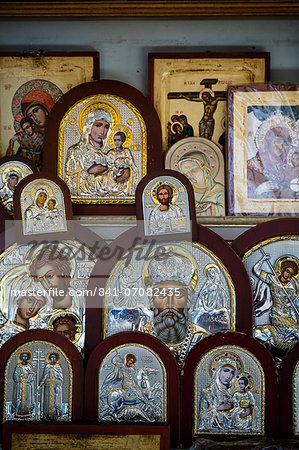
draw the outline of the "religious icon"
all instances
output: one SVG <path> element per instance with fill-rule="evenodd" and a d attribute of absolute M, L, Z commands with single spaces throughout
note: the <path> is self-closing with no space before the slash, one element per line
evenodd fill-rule
<path fill-rule="evenodd" d="M 166 389 L 166 375 L 165 368 L 162 361 L 154 351 L 144 346 L 137 344 L 127 344 L 115 349 L 106 356 L 102 362 L 99 371 L 99 422 L 165 422 L 167 419 L 167 408 L 164 393 Z"/>
<path fill-rule="evenodd" d="M 135 188 L 139 181 L 145 174 L 146 150 L 147 141 L 145 130 L 145 124 L 138 110 L 130 103 L 115 95 L 107 96 L 98 94 L 95 98 L 85 98 L 67 111 L 60 126 L 59 157 L 62 162 L 58 169 L 58 174 L 67 184 L 70 190 L 73 203 L 113 203 L 117 199 L 121 199 L 126 203 L 134 203 Z"/>
<path fill-rule="evenodd" d="M 299 139 L 298 130 L 295 119 L 291 114 L 282 113 L 279 107 L 272 108 L 265 114 L 265 108 L 259 106 L 252 106 L 248 112 L 248 123 L 256 122 L 254 136 L 255 149 L 252 145 L 248 145 L 247 170 L 248 198 L 259 199 L 265 198 L 284 199 L 282 198 L 296 199 L 299 194 Z"/>
<path fill-rule="evenodd" d="M 68 312 L 68 313 L 60 311 L 54 314 L 53 314 L 49 321 L 49 329 L 53 329 L 53 331 L 64 336 L 72 342 L 77 346 L 77 342 L 80 342 L 81 337 L 82 333 L 82 323 L 79 317 L 74 313 Z"/>
<path fill-rule="evenodd" d="M 11 411 L 16 418 L 22 418 L 24 419 L 32 416 L 35 403 L 35 374 L 31 365 L 32 355 L 29 350 L 24 349 L 18 354 L 19 362 L 16 366 L 13 375 L 13 379 L 14 383 L 13 388 L 13 395 L 11 407 Z"/>
<path fill-rule="evenodd" d="M 188 195 L 185 186 L 177 179 L 168 176 L 166 177 L 157 177 L 152 179 L 145 187 L 143 191 L 143 217 L 144 221 L 145 235 L 154 235 L 190 232 L 189 206 Z"/>
<path fill-rule="evenodd" d="M 67 226 L 65 212 L 65 205 L 63 192 L 57 184 L 51 180 L 39 178 L 28 183 L 21 193 L 20 200 L 22 217 L 24 218 L 23 229 L 24 235 L 34 235 L 44 233 L 54 233 L 67 231 Z"/>
<path fill-rule="evenodd" d="M 43 158 L 45 127 L 48 116 L 54 105 L 62 95 L 73 87 L 84 82 L 97 78 L 98 73 L 98 54 L 94 52 L 86 52 L 81 54 L 69 52 L 63 53 L 45 52 L 40 50 L 36 52 L 24 53 L 1 53 L 0 60 L 1 100 L 1 112 L 0 116 L 1 126 L 1 141 L 2 155 L 20 155 L 32 161 L 40 172 L 43 167 Z"/>
<path fill-rule="evenodd" d="M 43 421 L 67 421 L 71 420 L 71 406 L 72 384 L 71 367 L 70 362 L 62 350 L 53 344 L 41 341 L 33 341 L 18 347 L 9 357 L 5 369 L 4 404 L 4 414 L 3 421 L 16 420 Z"/>
<path fill-rule="evenodd" d="M 44 367 L 43 371 L 43 375 L 39 385 L 41 389 L 41 418 L 44 420 L 57 420 L 61 417 L 63 413 L 62 406 L 62 396 L 63 374 L 62 368 L 59 363 L 60 355 L 57 351 L 52 350 L 48 352 L 46 357 L 47 363 Z"/>
<path fill-rule="evenodd" d="M 174 242 L 170 244 L 138 245 L 129 251 L 114 267 L 104 289 L 105 293 L 104 320 L 105 327 L 103 335 L 107 336 L 122 331 L 139 330 L 150 334 L 162 340 L 171 350 L 176 358 L 180 369 L 191 348 L 203 338 L 218 331 L 231 330 L 235 328 L 235 290 L 229 273 L 217 256 L 202 245 L 185 242 Z M 119 279 L 125 268 L 130 272 L 130 281 L 123 290 L 119 293 Z"/>
<path fill-rule="evenodd" d="M 194 136 L 204 138 L 211 141 L 223 151 L 225 147 L 225 139 L 227 107 L 227 87 L 231 85 L 246 84 L 257 82 L 263 82 L 269 77 L 269 54 L 265 53 L 169 53 L 150 53 L 149 58 L 149 97 L 153 103 L 159 115 L 162 127 L 163 151 L 166 152 L 173 144 Z"/>
<path fill-rule="evenodd" d="M 206 353 L 197 365 L 194 377 L 195 392 L 194 401 L 194 435 L 203 433 L 226 434 L 264 434 L 264 415 L 263 398 L 265 390 L 264 374 L 260 364 L 256 357 L 247 350 L 236 346 L 227 346 L 221 349 L 216 348 Z"/>
<path fill-rule="evenodd" d="M 70 339 L 83 352 L 85 336 L 85 296 L 88 280 L 92 269 L 95 263 L 95 256 L 85 245 L 77 241 L 65 241 L 34 245 L 30 243 L 9 246 L 0 256 L 0 271 L 2 275 L 0 283 L 0 346 L 15 334 L 27 329 L 38 328 L 53 329 L 53 321 L 60 314 L 65 316 L 65 323 L 68 315 L 68 326 L 76 329 L 74 340 Z"/>
<path fill-rule="evenodd" d="M 54 104 L 62 95 L 62 91 L 53 83 L 47 80 L 35 79 L 27 82 L 20 86 L 15 93 L 12 100 L 12 112 L 14 119 L 14 127 L 16 132 L 14 136 L 10 139 L 6 155 L 12 155 L 16 153 L 32 160 L 40 171 L 42 168 L 42 157 L 45 127 L 47 117 Z M 18 146 L 17 151 L 13 148 L 16 142 Z"/>
<path fill-rule="evenodd" d="M 185 175 L 191 182 L 194 190 L 196 214 L 202 216 L 221 216 L 225 215 L 224 166 L 224 158 L 220 149 L 212 142 L 204 138 L 191 137 L 173 145 L 167 152 L 165 158 L 165 168 L 175 170 Z"/>
<path fill-rule="evenodd" d="M 298 148 L 299 144 L 298 121 L 299 114 L 298 85 L 284 85 L 266 84 L 254 86 L 229 86 L 228 143 L 228 171 L 230 175 L 228 181 L 228 213 L 234 215 L 238 214 L 265 215 L 282 215 L 293 216 L 298 214 L 299 170 L 299 159 Z"/>
<path fill-rule="evenodd" d="M 277 361 L 280 362 L 287 349 L 299 341 L 299 285 L 298 281 L 299 267 L 299 254 L 298 237 L 295 235 L 285 235 L 267 239 L 255 245 L 251 248 L 243 255 L 242 260 L 248 273 L 251 278 L 254 296 L 255 319 L 254 336 L 266 343 L 271 347 Z"/>
<path fill-rule="evenodd" d="M 15 189 L 20 180 L 29 175 L 33 173 L 34 169 L 33 165 L 26 164 L 22 158 L 18 159 L 16 156 L 16 160 L 9 158 L 3 158 L 0 162 L 0 201 L 12 215 L 14 211 L 13 206 L 13 197 Z"/>

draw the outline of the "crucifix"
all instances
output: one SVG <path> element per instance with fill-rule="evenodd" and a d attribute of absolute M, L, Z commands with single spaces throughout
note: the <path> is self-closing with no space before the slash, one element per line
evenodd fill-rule
<path fill-rule="evenodd" d="M 213 91 L 212 86 L 218 82 L 218 79 L 203 79 L 199 84 L 205 86 L 200 91 L 186 92 L 172 92 L 168 93 L 167 98 L 170 99 L 180 99 L 182 98 L 189 101 L 201 102 L 204 108 L 204 112 L 202 117 L 199 122 L 199 136 L 211 140 L 213 135 L 215 125 L 215 121 L 213 117 L 217 107 L 218 101 L 223 101 L 227 99 L 227 95 L 226 91 Z"/>

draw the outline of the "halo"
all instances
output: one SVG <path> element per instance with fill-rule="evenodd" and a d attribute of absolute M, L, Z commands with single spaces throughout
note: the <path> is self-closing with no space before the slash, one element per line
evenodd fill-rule
<path fill-rule="evenodd" d="M 52 315 L 49 321 L 49 330 L 54 331 L 54 327 L 53 324 L 57 318 L 62 317 L 71 317 L 74 319 L 75 323 L 76 330 L 75 337 L 71 342 L 75 343 L 78 341 L 82 334 L 83 328 L 80 318 L 75 313 L 68 311 L 67 312 L 63 311 L 60 311 Z"/>
<path fill-rule="evenodd" d="M 261 150 L 264 144 L 264 140 L 266 135 L 269 130 L 278 127 L 284 128 L 288 130 L 291 138 L 291 147 L 298 146 L 298 134 L 297 127 L 295 121 L 291 118 L 285 115 L 281 114 L 280 110 L 276 112 L 262 122 L 259 126 L 255 134 L 254 138 L 254 142 L 257 149 Z"/>
<path fill-rule="evenodd" d="M 173 183 L 169 181 L 163 180 L 156 182 L 152 187 L 150 192 L 151 198 L 154 203 L 158 204 L 160 203 L 157 198 L 156 196 L 157 192 L 157 189 L 162 185 L 167 185 L 171 187 L 173 192 L 173 196 L 172 203 L 175 203 L 176 199 L 177 201 L 178 194 L 178 190 L 177 186 Z"/>
<path fill-rule="evenodd" d="M 5 168 L 2 173 L 2 180 L 3 184 L 6 182 L 8 177 L 14 173 L 15 173 L 18 175 L 19 179 L 21 179 L 25 177 L 25 175 L 21 168 L 9 166 L 10 167 Z"/>
<path fill-rule="evenodd" d="M 71 244 L 67 244 L 66 242 L 55 242 L 51 243 L 43 244 L 42 243 L 29 249 L 24 259 L 24 263 L 30 266 L 32 262 L 43 250 L 50 249 L 53 251 L 58 251 L 64 255 L 64 249 L 67 248 L 67 259 L 71 269 L 70 276 L 72 280 L 75 274 L 76 266 L 75 254 L 72 248 Z"/>
<path fill-rule="evenodd" d="M 20 355 L 24 353 L 26 353 L 30 355 L 28 362 L 29 363 L 31 362 L 32 358 L 32 354 L 30 350 L 26 348 L 23 349 L 18 352 L 18 353 L 17 357 L 20 362 L 22 362 L 21 358 L 20 360 Z"/>
<path fill-rule="evenodd" d="M 275 266 L 274 268 L 277 275 L 281 273 L 281 266 L 282 262 L 287 261 L 291 261 L 295 263 L 297 265 L 298 269 L 298 274 L 294 277 L 297 278 L 299 277 L 299 259 L 293 255 L 283 255 L 275 261 Z"/>
<path fill-rule="evenodd" d="M 87 103 L 80 111 L 78 115 L 77 123 L 80 134 L 82 134 L 83 127 L 85 123 L 86 117 L 92 110 L 101 109 L 105 109 L 110 114 L 112 122 L 111 127 L 112 128 L 113 128 L 121 122 L 121 116 L 119 110 L 111 103 L 107 101 L 104 101 L 94 100 L 92 101 Z"/>
<path fill-rule="evenodd" d="M 14 127 L 17 132 L 20 128 L 20 122 L 23 117 L 22 104 L 25 98 L 30 101 L 34 101 L 38 103 L 44 104 L 49 112 L 53 106 L 56 102 L 64 93 L 53 83 L 47 80 L 38 79 L 34 79 L 24 83 L 18 88 L 13 97 L 12 102 L 12 112 L 14 119 Z"/>
<path fill-rule="evenodd" d="M 220 366 L 229 365 L 231 360 L 232 361 L 233 361 L 237 368 L 238 373 L 244 370 L 243 363 L 239 356 L 234 353 L 230 351 L 222 351 L 216 355 L 212 360 L 210 366 L 210 374 L 212 375 L 216 372 L 217 366 L 222 365 Z"/>
<path fill-rule="evenodd" d="M 210 268 L 214 268 L 217 272 L 218 274 L 220 273 L 220 269 L 219 268 L 216 264 L 210 263 L 206 265 L 204 269 L 204 273 L 206 277 L 207 276 L 207 272 Z"/>
<path fill-rule="evenodd" d="M 175 131 L 173 129 L 174 125 L 179 125 L 182 131 L 183 131 L 183 124 L 182 126 L 181 122 L 176 121 L 172 123 L 171 127 L 171 131 L 175 134 Z"/>
<path fill-rule="evenodd" d="M 30 195 L 33 202 L 35 201 L 38 190 L 45 191 L 47 195 L 47 197 L 54 196 L 52 187 L 48 184 L 42 182 L 41 183 L 39 179 L 38 182 L 33 181 L 32 183 L 32 187 L 30 189 Z M 26 191 L 28 192 L 28 184 L 26 187 Z M 24 194 L 24 190 L 23 189 L 22 195 Z"/>
<path fill-rule="evenodd" d="M 198 264 L 195 258 L 192 253 L 183 247 L 169 244 L 170 245 L 162 245 L 164 250 L 163 254 L 170 252 L 176 253 L 182 256 L 187 257 L 192 264 L 193 268 L 193 273 L 191 278 L 190 285 L 191 289 L 194 290 L 198 282 L 199 275 L 199 271 Z M 158 253 L 156 247 L 150 254 L 148 258 L 145 262 L 142 271 L 142 275 L 143 281 L 145 286 L 151 286 L 152 284 L 151 278 L 148 272 L 148 267 L 150 262 Z"/>
<path fill-rule="evenodd" d="M 126 361 L 129 356 L 134 359 L 134 363 L 136 363 L 137 359 L 135 355 L 131 353 L 129 353 L 125 355 L 124 360 Z"/>
<path fill-rule="evenodd" d="M 48 352 L 46 356 L 46 361 L 47 359 L 48 363 L 50 363 L 50 359 L 49 358 L 51 354 L 55 354 L 57 357 L 57 361 L 54 363 L 56 364 L 58 363 L 60 359 L 60 355 L 57 350 L 52 350 L 48 351 Z"/>
<path fill-rule="evenodd" d="M 109 137 L 108 139 L 108 143 L 111 149 L 115 147 L 114 142 L 114 137 L 116 133 L 122 131 L 126 135 L 126 139 L 124 143 L 123 142 L 123 147 L 128 147 L 131 145 L 133 138 L 133 134 L 131 130 L 131 129 L 126 126 L 121 124 L 117 124 L 111 128 L 111 132 Z"/>
<path fill-rule="evenodd" d="M 235 382 L 235 386 L 237 389 L 238 391 L 239 387 L 238 383 L 239 379 L 243 377 L 247 379 L 248 383 L 245 389 L 247 390 L 251 390 L 253 388 L 254 382 L 253 377 L 249 374 L 246 372 L 240 372 L 236 377 Z"/>

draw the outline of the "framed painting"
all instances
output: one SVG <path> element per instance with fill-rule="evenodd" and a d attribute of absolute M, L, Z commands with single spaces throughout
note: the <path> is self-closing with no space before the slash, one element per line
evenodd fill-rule
<path fill-rule="evenodd" d="M 179 375 L 176 362 L 169 350 L 158 338 L 138 332 L 123 332 L 105 339 L 93 350 L 88 360 L 86 369 L 85 400 L 85 413 L 88 420 L 97 421 L 103 425 L 108 424 L 138 424 L 142 429 L 142 425 L 150 425 L 158 423 L 170 427 L 171 447 L 177 447 L 179 440 L 180 403 L 179 388 Z"/>
<path fill-rule="evenodd" d="M 153 237 L 145 238 L 143 233 L 138 235 L 138 228 L 133 228 L 119 236 L 109 247 L 105 260 L 98 261 L 92 272 L 88 288 L 96 295 L 87 299 L 87 313 L 86 322 L 89 330 L 86 343 L 88 353 L 102 340 L 122 331 L 140 331 L 156 337 L 166 344 L 177 360 L 179 371 L 183 367 L 186 356 L 195 344 L 211 334 L 223 331 L 240 331 L 248 334 L 252 334 L 252 297 L 249 279 L 246 271 L 239 258 L 227 242 L 215 233 L 203 226 L 199 226 L 196 240 L 182 240 L 175 238 L 171 241 L 161 241 Z"/>
<path fill-rule="evenodd" d="M 40 50 L 31 52 L 0 52 L 0 85 L 1 99 L 0 112 L 1 156 L 17 154 L 28 158 L 36 164 L 38 170 L 42 170 L 43 162 L 44 135 L 47 118 L 54 104 L 62 95 L 73 87 L 85 82 L 91 81 L 99 78 L 99 52 L 46 52 Z"/>
<path fill-rule="evenodd" d="M 293 218 L 282 218 L 263 223 L 245 232 L 230 244 L 238 253 L 247 271 L 252 286 L 254 303 L 254 336 L 266 344 L 270 349 L 278 365 L 280 365 L 287 351 L 299 341 L 299 313 L 298 304 L 299 284 L 298 280 L 299 268 L 299 219 Z"/>
<path fill-rule="evenodd" d="M 275 363 L 268 349 L 253 338 L 240 333 L 230 332 L 211 336 L 195 346 L 188 355 L 182 376 L 182 443 L 185 448 L 189 447 L 195 437 L 213 437 L 222 441 L 236 436 L 251 437 L 276 435 L 278 426 L 278 387 Z"/>
<path fill-rule="evenodd" d="M 229 88 L 228 97 L 228 209 L 228 215 L 295 216 L 299 214 L 299 155 L 298 151 L 299 139 L 298 123 L 299 115 L 299 85 L 277 85 L 269 83 L 255 86 L 233 86 Z"/>
<path fill-rule="evenodd" d="M 16 156 L 6 156 L 0 159 L 0 201 L 1 203 L 11 215 L 13 218 L 14 212 L 13 198 L 16 187 L 21 180 L 27 176 L 37 171 L 35 164 L 27 158 L 20 156 L 14 155 Z"/>
<path fill-rule="evenodd" d="M 48 169 L 64 180 L 70 189 L 75 214 L 135 214 L 135 192 L 138 182 L 149 172 L 162 167 L 161 142 L 161 129 L 159 119 L 153 106 L 140 91 L 122 82 L 110 80 L 103 80 L 96 82 L 86 83 L 72 89 L 57 102 L 49 119 L 46 136 L 47 152 L 45 159 Z"/>
<path fill-rule="evenodd" d="M 224 151 L 227 109 L 227 86 L 232 85 L 269 81 L 270 54 L 266 52 L 262 53 L 212 53 L 149 53 L 148 57 L 149 83 L 149 96 L 157 111 L 160 118 L 162 130 L 162 144 L 163 152 L 180 139 L 194 136 L 203 137 L 212 141 Z"/>
<path fill-rule="evenodd" d="M 176 171 L 172 170 L 165 170 L 157 172 L 153 172 L 144 177 L 137 186 L 136 193 L 136 216 L 140 235 L 144 234 L 147 239 L 160 240 L 189 240 L 196 238 L 197 232 L 197 227 L 195 211 L 193 190 L 188 179 L 183 175 Z"/>
<path fill-rule="evenodd" d="M 189 137 L 174 144 L 169 148 L 165 156 L 165 169 L 170 169 L 175 170 L 185 175 L 191 183 L 194 191 L 196 214 L 198 216 L 225 216 L 225 171 L 224 156 L 219 147 L 210 140 L 202 137 Z"/>
<path fill-rule="evenodd" d="M 84 379 L 83 358 L 73 344 L 66 338 L 56 333 L 46 330 L 31 330 L 16 336 L 4 344 L 0 351 L 1 371 L 0 376 L 1 390 L 2 422 L 17 422 L 21 423 L 28 422 L 68 422 L 82 420 L 83 412 L 83 387 Z"/>
<path fill-rule="evenodd" d="M 14 200 L 17 238 L 18 242 L 29 242 L 33 240 L 40 240 L 57 241 L 60 239 L 72 239 L 74 236 L 74 227 L 71 201 L 69 191 L 66 184 L 58 177 L 43 172 L 33 174 L 27 177 L 19 183 L 15 191 Z"/>

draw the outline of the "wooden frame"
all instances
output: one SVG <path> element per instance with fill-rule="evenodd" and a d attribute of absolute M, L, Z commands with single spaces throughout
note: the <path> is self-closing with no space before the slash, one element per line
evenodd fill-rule
<path fill-rule="evenodd" d="M 135 344 L 147 347 L 155 352 L 165 366 L 166 372 L 167 396 L 167 422 L 164 424 L 170 426 L 171 446 L 177 446 L 179 442 L 180 401 L 179 398 L 179 375 L 176 362 L 166 345 L 159 340 L 153 337 L 140 332 L 123 332 L 107 338 L 96 347 L 95 347 L 88 359 L 86 370 L 85 397 L 85 413 L 86 419 L 94 422 L 98 421 L 99 366 L 107 354 L 115 348 L 127 344 Z M 144 424 L 140 425 L 142 435 L 142 428 Z"/>
<path fill-rule="evenodd" d="M 272 357 L 268 349 L 252 337 L 236 332 L 229 333 L 219 333 L 205 339 L 194 347 L 190 352 L 186 361 L 181 381 L 182 409 L 182 419 L 181 423 L 182 443 L 185 448 L 189 447 L 194 439 L 192 429 L 194 406 L 194 372 L 199 360 L 203 357 L 205 353 L 213 349 L 224 346 L 236 346 L 242 349 L 246 349 L 258 359 L 263 367 L 265 379 L 265 434 L 270 435 L 278 435 L 278 386 L 276 368 Z M 214 439 L 223 441 L 226 437 L 223 433 L 220 437 L 213 434 Z"/>
<path fill-rule="evenodd" d="M 177 121 L 183 124 L 182 134 L 186 137 L 198 136 L 210 139 L 223 150 L 225 142 L 227 91 L 227 86 L 231 84 L 246 84 L 254 82 L 263 82 L 269 80 L 270 68 L 270 53 L 239 52 L 207 53 L 148 53 L 148 70 L 149 96 L 157 111 L 160 118 L 162 131 L 162 148 L 164 153 L 174 143 L 172 139 L 177 139 L 176 131 L 171 128 Z"/>
<path fill-rule="evenodd" d="M 283 437 L 288 437 L 299 438 L 299 428 L 295 429 L 295 418 L 298 425 L 298 413 L 299 409 L 298 400 L 298 383 L 294 378 L 294 372 L 296 368 L 298 379 L 298 358 L 299 342 L 293 348 L 288 351 L 282 363 L 279 374 L 279 393 L 280 409 L 281 413 L 280 418 L 280 432 Z M 295 403 L 295 399 L 296 397 L 297 405 Z M 296 396 L 294 392 L 294 391 L 296 391 Z"/>
<path fill-rule="evenodd" d="M 74 88 L 64 95 L 55 105 L 49 118 L 45 139 L 47 150 L 45 157 L 45 164 L 50 172 L 66 179 L 70 188 L 74 214 L 83 215 L 111 215 L 126 215 L 135 214 L 135 182 L 151 171 L 158 170 L 162 167 L 161 149 L 161 129 L 158 116 L 153 106 L 142 93 L 132 86 L 125 83 L 113 80 L 102 80 L 94 82 L 85 83 Z M 130 160 L 125 170 L 129 170 L 130 176 L 124 183 L 116 182 L 117 176 L 112 173 L 116 166 L 117 156 L 103 175 L 95 174 L 88 171 L 97 165 L 94 160 L 99 161 L 99 155 L 107 154 L 109 150 L 115 152 L 113 138 L 120 130 L 126 139 L 121 151 L 130 156 L 118 158 L 124 160 Z M 85 142 L 90 133 L 94 123 L 99 122 L 92 115 L 105 110 L 106 119 L 110 121 L 109 129 L 102 141 L 102 151 L 96 152 L 91 144 L 87 148 Z M 81 162 L 83 153 L 89 155 L 86 162 Z M 105 183 L 104 192 L 100 190 Z M 86 189 L 83 194 L 83 183 Z M 88 166 L 93 160 L 93 166 Z M 75 164 L 77 169 L 71 169 Z M 104 176 L 106 181 L 101 181 Z"/>
<path fill-rule="evenodd" d="M 245 86 L 230 86 L 228 92 L 228 154 L 227 175 L 228 215 L 262 215 L 295 216 L 299 214 L 299 204 L 298 195 L 299 189 L 298 178 L 299 174 L 298 133 L 296 124 L 299 105 L 299 98 L 298 85 L 268 84 Z"/>
<path fill-rule="evenodd" d="M 5 423 L 2 428 L 3 432 L 3 450 L 10 450 L 16 446 L 19 442 L 26 443 L 30 448 L 34 448 L 35 444 L 39 447 L 44 444 L 48 450 L 56 450 L 58 441 L 67 448 L 71 445 L 75 448 L 81 448 L 85 440 L 84 436 L 86 435 L 86 441 L 100 450 L 125 448 L 128 444 L 134 446 L 134 448 L 141 448 L 147 450 L 169 450 L 170 446 L 169 426 L 165 425 L 108 425 L 72 424 L 41 424 L 37 423 L 33 424 L 15 424 Z"/>
<path fill-rule="evenodd" d="M 0 379 L 1 392 L 0 403 L 0 410 L 4 412 L 3 397 L 4 393 L 5 373 L 4 369 L 11 353 L 21 346 L 29 342 L 41 342 L 45 341 L 49 344 L 53 344 L 62 350 L 70 361 L 72 373 L 72 415 L 72 421 L 79 422 L 83 419 L 83 397 L 84 375 L 84 370 L 83 359 L 76 347 L 65 337 L 51 331 L 39 329 L 40 330 L 30 330 L 18 334 L 7 341 L 0 349 L 0 360 L 1 364 Z M 79 385 L 83 389 L 77 389 Z"/>
<path fill-rule="evenodd" d="M 0 59 L 2 94 L 0 111 L 5 111 L 0 117 L 2 155 L 7 151 L 7 155 L 12 155 L 17 152 L 33 160 L 40 171 L 42 167 L 44 132 L 48 114 L 60 96 L 76 85 L 99 78 L 99 53 L 95 51 L 79 52 L 59 52 L 38 50 L 30 52 L 0 52 Z M 16 79 L 15 72 L 22 73 Z M 34 112 L 34 108 L 39 108 L 39 113 Z M 19 149 L 16 148 L 19 143 Z"/>
<path fill-rule="evenodd" d="M 299 2 L 290 0 L 282 2 L 279 0 L 264 0 L 260 2 L 257 0 L 251 0 L 247 2 L 236 0 L 229 1 L 217 0 L 212 2 L 208 1 L 201 2 L 184 0 L 180 4 L 181 8 L 174 8 L 174 1 L 164 1 L 159 0 L 154 2 L 147 1 L 133 2 L 120 1 L 106 2 L 95 1 L 91 4 L 81 1 L 74 3 L 69 1 L 65 2 L 59 1 L 54 4 L 48 1 L 37 3 L 28 1 L 24 2 L 2 2 L 0 6 L 0 15 L 4 17 L 75 17 L 138 18 L 142 17 L 151 18 L 157 18 L 194 19 L 194 17 L 218 17 L 277 16 L 294 16 L 299 15 Z"/>

